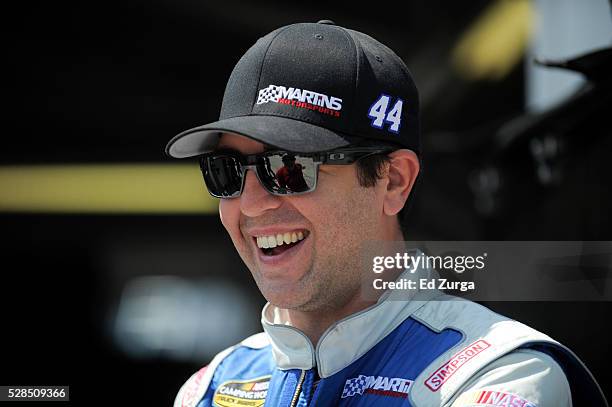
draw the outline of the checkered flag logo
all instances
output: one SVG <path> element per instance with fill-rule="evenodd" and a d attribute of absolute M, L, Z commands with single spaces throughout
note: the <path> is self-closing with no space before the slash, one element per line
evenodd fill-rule
<path fill-rule="evenodd" d="M 258 96 L 256 104 L 262 104 L 270 102 L 278 102 L 280 95 L 280 91 L 278 86 L 274 85 L 271 85 L 266 88 L 260 90 Z"/>
<path fill-rule="evenodd" d="M 358 377 L 352 379 L 348 379 L 345 384 L 344 387 L 341 398 L 351 397 L 357 394 L 362 395 L 366 386 L 366 379 L 367 377 L 363 375 L 359 375 Z"/>

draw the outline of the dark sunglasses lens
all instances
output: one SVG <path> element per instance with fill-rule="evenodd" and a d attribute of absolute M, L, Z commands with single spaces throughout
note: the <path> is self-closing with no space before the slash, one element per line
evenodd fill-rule
<path fill-rule="evenodd" d="M 240 194 L 242 183 L 242 170 L 239 162 L 235 157 L 225 156 L 213 156 L 203 158 L 200 163 L 203 176 L 208 189 L 212 196 L 224 198 L 235 197 Z"/>
<path fill-rule="evenodd" d="M 278 154 L 271 154 L 261 158 L 257 164 L 258 175 L 263 184 L 267 187 L 269 192 L 281 195 L 287 195 L 312 191 L 315 188 L 317 171 L 316 164 L 312 158 L 284 153 Z"/>

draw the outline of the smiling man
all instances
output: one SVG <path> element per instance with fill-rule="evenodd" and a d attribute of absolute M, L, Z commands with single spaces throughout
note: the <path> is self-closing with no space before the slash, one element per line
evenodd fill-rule
<path fill-rule="evenodd" d="M 402 302 L 389 291 L 372 298 L 362 295 L 361 286 L 368 273 L 360 262 L 360 253 L 367 241 L 401 241 L 406 233 L 399 220 L 419 173 L 419 109 L 417 89 L 405 64 L 389 48 L 364 34 L 323 21 L 282 27 L 260 39 L 238 62 L 228 80 L 219 121 L 183 132 L 170 141 L 166 152 L 176 158 L 199 156 L 203 178 L 211 195 L 221 198 L 219 208 L 222 223 L 268 303 L 261 314 L 264 331 L 224 351 L 187 381 L 177 395 L 175 406 L 330 406 L 334 405 L 437 406 L 537 406 L 606 405 L 601 392 L 587 370 L 570 351 L 547 336 L 468 301 L 454 300 L 435 290 L 423 291 Z"/>

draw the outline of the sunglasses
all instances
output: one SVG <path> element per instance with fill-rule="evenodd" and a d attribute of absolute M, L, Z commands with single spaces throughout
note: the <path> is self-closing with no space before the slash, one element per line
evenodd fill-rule
<path fill-rule="evenodd" d="M 204 180 L 209 192 L 213 197 L 222 198 L 235 198 L 240 196 L 243 190 L 247 168 L 253 170 L 264 189 L 272 195 L 281 196 L 304 194 L 316 190 L 319 165 L 348 165 L 368 156 L 380 153 L 389 153 L 393 148 L 369 147 L 354 147 L 344 148 L 322 153 L 296 153 L 278 150 L 249 155 L 243 155 L 233 150 L 219 150 L 200 156 L 200 166 Z"/>

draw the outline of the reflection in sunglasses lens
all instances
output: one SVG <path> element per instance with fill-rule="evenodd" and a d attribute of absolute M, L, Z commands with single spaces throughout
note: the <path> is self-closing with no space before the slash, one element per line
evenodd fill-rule
<path fill-rule="evenodd" d="M 304 192 L 312 190 L 315 184 L 315 165 L 314 160 L 310 157 L 302 157 L 284 153 L 269 155 L 262 159 L 258 166 L 258 174 L 264 183 L 267 184 L 273 193 L 284 194 L 290 194 Z"/>
<path fill-rule="evenodd" d="M 211 159 L 204 160 L 202 169 L 207 186 L 213 195 L 221 197 L 231 197 L 236 195 L 240 192 L 242 181 L 242 176 L 240 164 L 234 157 L 215 157 Z"/>

